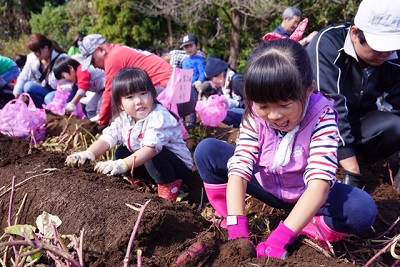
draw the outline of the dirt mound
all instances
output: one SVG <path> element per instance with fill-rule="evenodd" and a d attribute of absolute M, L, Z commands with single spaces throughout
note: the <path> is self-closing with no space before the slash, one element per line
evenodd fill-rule
<path fill-rule="evenodd" d="M 213 224 L 203 217 L 208 212 L 212 212 L 202 188 L 202 182 L 196 170 L 185 190 L 190 194 L 180 202 L 173 203 L 157 197 L 151 184 L 138 190 L 121 178 L 95 173 L 91 164 L 78 169 L 64 167 L 64 160 L 71 151 L 81 150 L 90 143 L 101 130 L 93 123 L 72 118 L 58 117 L 50 117 L 48 125 L 48 138 L 44 144 L 34 147 L 21 140 L 0 136 L 0 217 L 1 227 L 0 234 L 3 234 L 8 220 L 14 222 L 16 218 L 20 224 L 35 225 L 36 218 L 45 211 L 58 217 L 63 221 L 57 232 L 64 235 L 72 234 L 78 237 L 83 229 L 83 244 L 84 266 L 122 266 L 139 213 L 128 205 L 139 207 L 148 202 L 133 241 L 130 256 L 130 264 L 137 266 L 137 249 L 142 251 L 142 266 L 174 266 L 179 257 L 186 259 L 178 266 L 362 266 L 384 247 L 385 243 L 374 243 L 373 239 L 390 240 L 400 232 L 400 226 L 394 223 L 400 215 L 400 196 L 388 183 L 378 182 L 369 187 L 370 192 L 378 204 L 379 214 L 373 229 L 356 236 L 351 236 L 333 245 L 336 256 L 328 256 L 300 239 L 290 248 L 290 257 L 285 261 L 274 259 L 255 259 L 254 248 L 245 240 L 227 241 L 227 231 Z M 268 235 L 268 228 L 275 229 L 279 222 L 287 216 L 284 211 L 269 208 L 251 197 L 247 203 L 252 232 L 257 243 Z M 187 145 L 193 150 L 197 143 L 208 135 L 232 142 L 236 139 L 237 131 L 227 128 L 198 128 L 189 130 L 191 137 Z M 381 262 L 382 266 L 393 266 L 399 263 L 388 253 L 384 253 L 372 262 Z M 12 211 L 13 217 L 9 218 L 11 187 L 12 178 L 15 177 L 15 187 Z M 52 267 L 56 264 L 45 254 L 41 260 Z M 387 172 L 387 168 L 380 163 L 380 171 Z M 383 179 L 386 173 L 381 173 Z M 17 209 L 21 209 L 17 216 Z M 376 178 L 371 180 L 380 181 Z"/>

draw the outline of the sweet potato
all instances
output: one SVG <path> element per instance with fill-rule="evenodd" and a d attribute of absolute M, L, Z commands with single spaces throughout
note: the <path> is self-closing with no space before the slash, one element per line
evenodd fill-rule
<path fill-rule="evenodd" d="M 200 243 L 202 242 L 197 242 L 193 244 L 188 248 L 188 249 L 179 256 L 175 264 L 177 266 L 185 262 L 186 260 L 195 258 L 196 257 L 200 257 L 203 253 L 207 251 L 208 247 L 207 245 Z"/>

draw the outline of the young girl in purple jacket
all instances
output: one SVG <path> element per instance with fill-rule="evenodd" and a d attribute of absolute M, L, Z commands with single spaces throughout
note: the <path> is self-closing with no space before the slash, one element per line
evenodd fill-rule
<path fill-rule="evenodd" d="M 319 241 L 322 246 L 328 248 L 331 242 L 339 241 L 348 235 L 367 230 L 374 222 L 377 212 L 377 207 L 370 195 L 364 191 L 336 181 L 337 157 L 337 149 L 340 138 L 337 126 L 337 115 L 333 107 L 333 101 L 316 92 L 309 58 L 304 48 L 292 39 L 264 42 L 257 47 L 249 61 L 245 78 L 245 94 L 248 105 L 243 118 L 236 147 L 215 139 L 206 139 L 199 144 L 195 152 L 195 161 L 203 181 L 208 198 L 215 210 L 215 215 L 225 217 L 221 227 L 228 227 L 229 239 L 244 238 L 250 239 L 248 219 L 244 214 L 246 193 L 273 207 L 286 210 L 289 214 L 272 233 L 267 240 L 256 245 L 257 257 L 271 257 L 284 259 L 288 256 L 287 247 L 295 242 L 299 235 L 306 235 Z"/>

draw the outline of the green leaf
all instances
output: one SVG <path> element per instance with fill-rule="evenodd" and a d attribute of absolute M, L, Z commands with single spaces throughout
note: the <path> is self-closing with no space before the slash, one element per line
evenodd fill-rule
<path fill-rule="evenodd" d="M 26 260 L 26 261 L 30 263 L 31 262 L 37 262 L 42 256 L 42 251 L 40 251 L 36 253 L 28 256 Z M 29 252 L 33 250 L 31 247 L 27 247 L 22 250 L 25 252 Z"/>
<path fill-rule="evenodd" d="M 31 225 L 14 225 L 5 228 L 5 233 L 13 235 L 17 235 L 23 237 L 23 230 L 29 238 L 32 239 L 34 238 L 34 232 L 36 231 L 36 227 L 35 227 Z"/>
<path fill-rule="evenodd" d="M 183 203 L 185 202 L 181 200 L 183 199 L 189 195 L 189 193 L 182 190 L 180 190 L 180 192 L 176 200 L 177 202 L 181 202 Z"/>

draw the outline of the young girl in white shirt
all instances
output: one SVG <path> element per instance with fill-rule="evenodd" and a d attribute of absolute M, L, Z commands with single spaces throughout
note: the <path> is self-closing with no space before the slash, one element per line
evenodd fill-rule
<path fill-rule="evenodd" d="M 156 91 L 150 78 L 144 70 L 134 67 L 129 67 L 122 70 L 114 77 L 112 91 L 112 111 L 114 119 L 110 126 L 104 129 L 101 137 L 89 147 L 86 151 L 75 153 L 67 157 L 66 164 L 71 167 L 83 165 L 87 160 L 92 161 L 97 157 L 116 146 L 121 145 L 122 153 L 116 153 L 117 160 L 113 160 L 97 163 L 93 169 L 99 173 L 117 175 L 129 172 L 136 173 L 142 165 L 158 185 L 158 195 L 163 198 L 174 201 L 179 194 L 179 190 L 185 178 L 190 177 L 193 166 L 193 161 L 182 135 L 181 124 L 177 117 L 156 101 Z"/>

